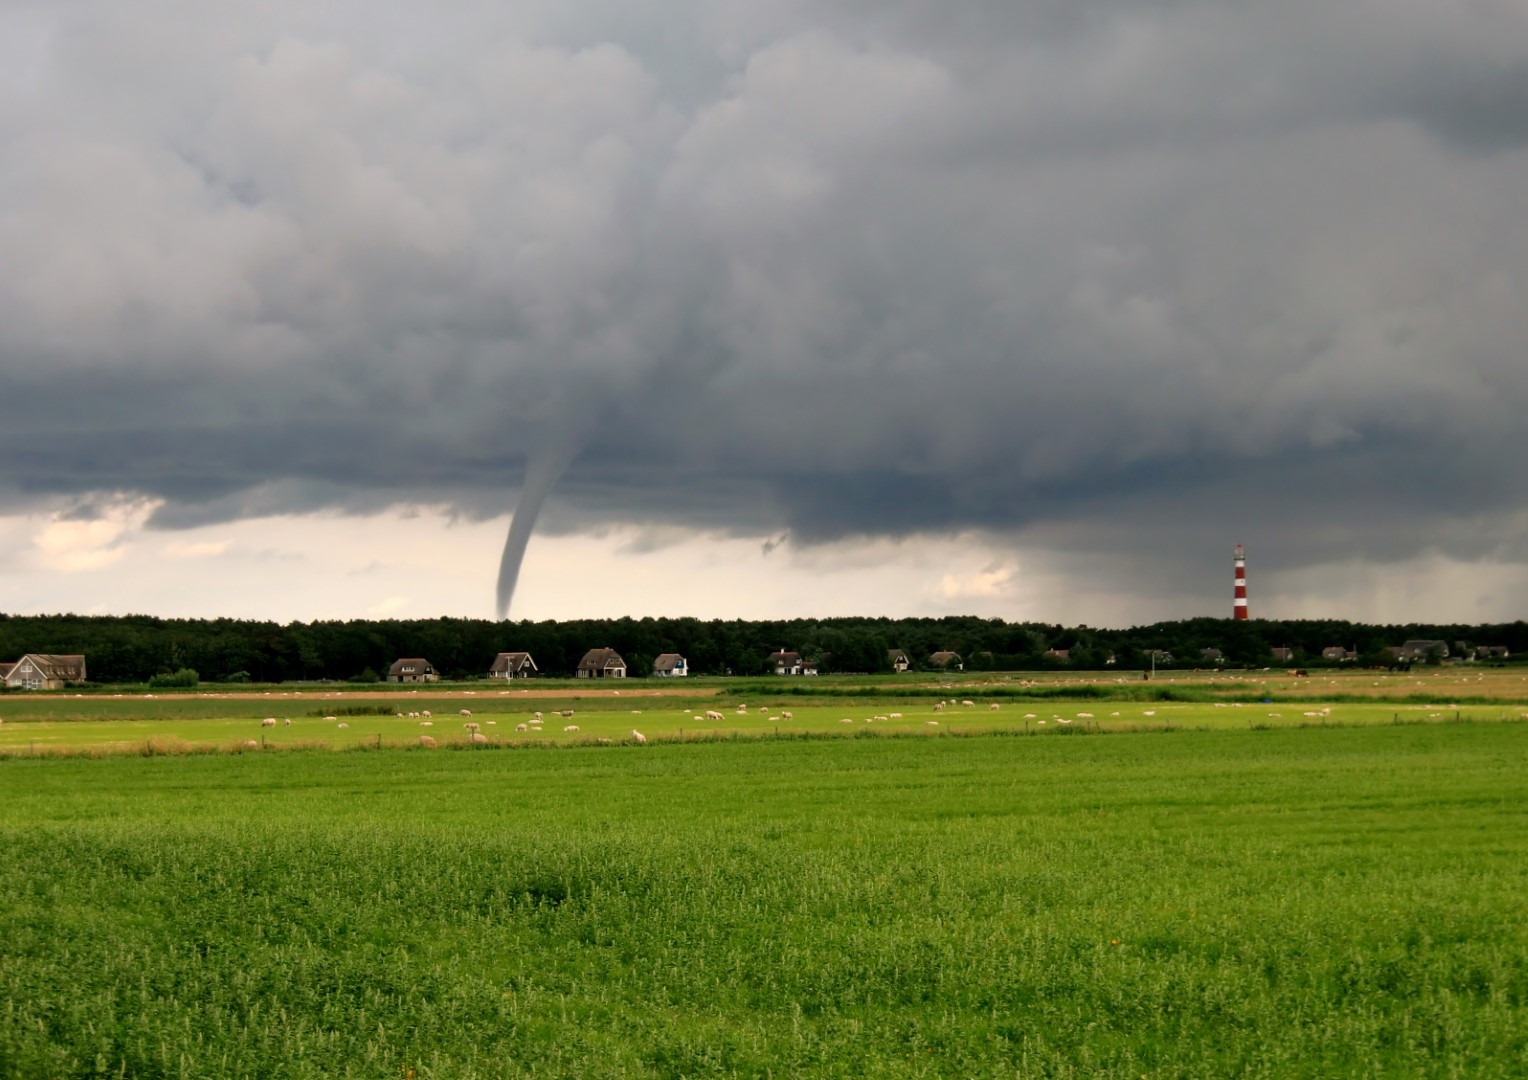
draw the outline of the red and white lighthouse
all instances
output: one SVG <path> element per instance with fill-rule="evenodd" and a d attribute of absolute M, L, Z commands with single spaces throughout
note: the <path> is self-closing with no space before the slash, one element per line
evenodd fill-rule
<path fill-rule="evenodd" d="M 1233 620 L 1244 620 L 1248 618 L 1248 605 L 1245 566 L 1245 553 L 1243 545 L 1237 543 L 1234 554 L 1234 568 L 1235 582 L 1233 608 Z"/>

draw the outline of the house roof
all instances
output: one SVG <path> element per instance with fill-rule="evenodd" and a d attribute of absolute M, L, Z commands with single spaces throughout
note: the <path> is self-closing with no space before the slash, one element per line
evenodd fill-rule
<path fill-rule="evenodd" d="M 583 657 L 578 666 L 578 670 L 604 670 L 614 667 L 626 667 L 625 662 L 613 648 L 604 647 L 589 650 Z"/>
<path fill-rule="evenodd" d="M 684 657 L 676 653 L 662 653 L 655 658 L 653 665 L 654 671 L 671 671 L 684 662 Z"/>
<path fill-rule="evenodd" d="M 399 658 L 390 665 L 388 673 L 390 676 L 404 673 L 405 666 L 411 669 L 416 667 L 423 673 L 433 672 L 433 668 L 425 658 Z"/>
<path fill-rule="evenodd" d="M 792 663 L 800 661 L 800 653 L 793 651 L 777 651 L 770 654 L 768 659 L 779 662 L 786 662 Z"/>
<path fill-rule="evenodd" d="M 536 671 L 536 665 L 528 652 L 500 652 L 496 657 L 489 669 L 490 673 L 517 672 L 527 667 Z"/>
<path fill-rule="evenodd" d="M 23 661 L 30 660 L 46 679 L 64 681 L 80 681 L 84 680 L 85 664 L 85 656 L 78 654 L 27 654 L 11 666 L 12 670 Z M 9 675 L 10 671 L 6 671 L 5 675 Z"/>
<path fill-rule="evenodd" d="M 18 662 L 0 662 L 0 680 L 7 678 Z"/>
<path fill-rule="evenodd" d="M 897 648 L 893 648 L 888 651 L 889 658 L 893 661 L 899 660 L 910 661 L 908 655 L 904 650 Z"/>
<path fill-rule="evenodd" d="M 936 651 L 930 655 L 929 660 L 930 663 L 942 665 L 959 661 L 961 658 L 959 654 L 952 651 Z"/>

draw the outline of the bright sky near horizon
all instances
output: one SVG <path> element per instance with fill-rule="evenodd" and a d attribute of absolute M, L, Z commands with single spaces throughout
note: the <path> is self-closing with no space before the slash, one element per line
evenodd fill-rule
<path fill-rule="evenodd" d="M 1517 468 L 1528 389 L 1528 8 L 1514 2 L 981 0 L 953 9 L 934 0 L 652 0 L 246 5 L 198 0 L 17 2 L 0 13 L 0 609 L 295 619 L 492 614 L 500 547 L 528 462 L 568 454 L 530 545 L 511 616 L 965 614 L 1110 626 L 1230 612 L 1232 545 L 1246 543 L 1252 615 L 1396 621 L 1504 621 L 1528 611 L 1528 471 Z"/>

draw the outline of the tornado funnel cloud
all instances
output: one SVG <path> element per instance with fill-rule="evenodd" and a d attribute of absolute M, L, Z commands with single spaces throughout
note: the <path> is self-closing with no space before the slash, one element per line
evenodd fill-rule
<path fill-rule="evenodd" d="M 514 511 L 501 558 L 496 595 L 496 610 L 498 619 L 507 618 L 513 599 L 527 546 L 543 504 L 576 455 L 576 447 L 571 439 L 563 443 L 541 449 L 530 458 L 521 492 Z"/>

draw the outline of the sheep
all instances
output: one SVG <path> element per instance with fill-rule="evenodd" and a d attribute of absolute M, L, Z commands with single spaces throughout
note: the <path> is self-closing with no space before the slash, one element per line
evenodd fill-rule
<path fill-rule="evenodd" d="M 612 745 L 612 740 L 607 737 L 601 737 L 596 740 L 597 745 L 606 746 Z"/>
<path fill-rule="evenodd" d="M 889 720 L 889 716 L 885 715 L 877 715 L 873 718 L 877 721 L 881 722 L 885 722 Z"/>
<path fill-rule="evenodd" d="M 704 718 L 699 715 L 692 715 L 691 720 L 696 723 L 704 723 Z"/>
<path fill-rule="evenodd" d="M 899 712 L 892 712 L 888 714 L 888 719 L 901 719 L 903 716 L 903 714 Z"/>
<path fill-rule="evenodd" d="M 1156 714 L 1156 710 L 1144 710 L 1143 715 L 1147 717 L 1154 717 Z"/>
<path fill-rule="evenodd" d="M 395 714 L 396 718 L 402 719 L 406 717 L 404 717 L 404 713 L 400 711 Z"/>
<path fill-rule="evenodd" d="M 942 712 L 945 707 L 945 703 L 941 701 L 933 706 L 933 711 L 937 713 Z"/>
<path fill-rule="evenodd" d="M 420 721 L 420 727 L 433 727 L 433 721 L 427 720 Z"/>
<path fill-rule="evenodd" d="M 706 720 L 722 721 L 723 717 L 719 711 L 712 710 L 708 710 L 705 714 Z"/>
<path fill-rule="evenodd" d="M 788 711 L 782 711 L 780 715 L 783 719 L 788 720 L 794 719 L 792 712 Z"/>
<path fill-rule="evenodd" d="M 285 726 L 290 726 L 292 722 L 290 718 L 284 718 L 283 722 Z"/>
<path fill-rule="evenodd" d="M 536 711 L 532 714 L 535 721 L 540 722 L 543 718 L 543 713 L 540 711 Z"/>
<path fill-rule="evenodd" d="M 463 728 L 471 732 L 477 732 L 481 726 L 476 722 L 468 722 L 463 724 Z"/>
<path fill-rule="evenodd" d="M 1094 714 L 1090 712 L 1079 712 L 1077 715 L 1078 718 L 1083 719 L 1092 719 Z"/>
<path fill-rule="evenodd" d="M 572 718 L 574 715 L 574 709 L 566 709 L 560 711 L 559 715 L 564 718 Z"/>
<path fill-rule="evenodd" d="M 1024 719 L 1028 720 L 1036 718 L 1036 714 L 1031 713 L 1027 713 L 1024 715 Z"/>
<path fill-rule="evenodd" d="M 242 743 L 242 748 L 246 750 L 259 750 L 259 743 L 254 740 L 247 740 Z"/>
<path fill-rule="evenodd" d="M 348 729 L 349 725 L 350 724 L 343 722 L 337 724 L 337 729 L 342 730 Z"/>
<path fill-rule="evenodd" d="M 273 717 L 266 717 L 261 722 L 261 727 L 275 727 L 277 723 L 276 719 Z"/>
<path fill-rule="evenodd" d="M 430 710 L 422 710 L 420 715 L 425 718 L 429 718 L 433 715 Z"/>
<path fill-rule="evenodd" d="M 972 708 L 975 707 L 974 701 L 968 699 L 966 700 L 962 700 L 961 705 L 964 707 Z"/>
<path fill-rule="evenodd" d="M 322 719 L 327 722 L 335 722 L 338 717 L 330 715 L 332 716 L 326 716 Z"/>
<path fill-rule="evenodd" d="M 778 716 L 769 716 L 768 721 L 773 723 L 777 723 L 782 719 Z"/>
<path fill-rule="evenodd" d="M 989 711 L 995 712 L 1000 710 L 1000 705 L 997 703 L 993 703 L 989 705 Z"/>
<path fill-rule="evenodd" d="M 930 720 L 926 722 L 928 726 L 939 726 L 939 721 L 935 720 Z"/>
<path fill-rule="evenodd" d="M 852 724 L 854 721 L 850 718 L 843 718 L 838 721 L 841 724 Z"/>
<path fill-rule="evenodd" d="M 424 748 L 436 748 L 437 742 L 429 735 L 421 735 L 419 738 L 419 744 Z"/>
<path fill-rule="evenodd" d="M 488 740 L 487 736 L 478 731 L 474 731 L 471 735 L 471 742 L 475 744 L 486 744 Z"/>
<path fill-rule="evenodd" d="M 747 713 L 748 709 L 745 703 L 738 705 L 736 710 L 739 715 L 743 715 Z"/>
<path fill-rule="evenodd" d="M 647 740 L 646 736 L 634 728 L 631 733 L 632 739 L 638 744 L 646 744 Z"/>
<path fill-rule="evenodd" d="M 466 717 L 470 717 L 473 715 L 471 710 L 465 709 L 460 710 L 460 715 Z"/>
<path fill-rule="evenodd" d="M 566 733 L 575 733 L 580 731 L 579 725 L 567 725 L 562 729 Z"/>

